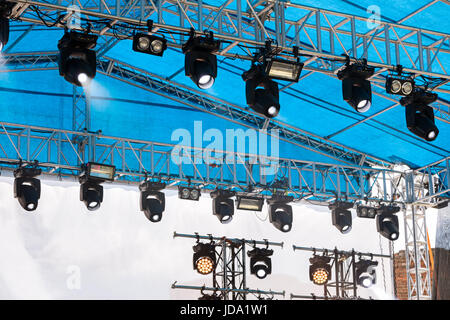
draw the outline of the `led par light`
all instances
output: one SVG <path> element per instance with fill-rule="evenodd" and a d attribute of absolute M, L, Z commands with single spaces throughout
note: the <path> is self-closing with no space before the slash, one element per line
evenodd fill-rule
<path fill-rule="evenodd" d="M 352 228 L 352 215 L 349 209 L 354 205 L 351 203 L 339 201 L 329 205 L 332 212 L 332 224 L 343 234 L 350 232 Z"/>
<path fill-rule="evenodd" d="M 240 210 L 258 211 L 262 211 L 262 209 L 264 202 L 264 198 L 259 197 L 241 196 L 237 196 L 237 209 Z"/>
<path fill-rule="evenodd" d="M 60 75 L 64 77 L 68 82 L 77 86 L 87 85 L 96 75 L 96 52 L 92 49 L 96 46 L 97 36 L 89 34 L 73 31 L 66 32 L 62 38 L 58 41 L 59 57 L 58 62 Z"/>
<path fill-rule="evenodd" d="M 133 45 L 132 47 L 134 51 L 149 54 L 158 56 L 162 56 L 164 52 L 167 48 L 167 39 L 153 35 L 150 35 L 142 33 L 138 33 L 133 36 Z"/>
<path fill-rule="evenodd" d="M 436 139 L 439 133 L 439 131 L 435 124 L 434 113 L 433 108 L 428 105 L 437 100 L 437 94 L 420 89 L 415 91 L 412 95 L 400 99 L 401 105 L 405 106 L 406 123 L 409 130 L 416 135 L 428 141 L 432 141 Z"/>
<path fill-rule="evenodd" d="M 398 218 L 395 214 L 400 211 L 400 207 L 392 206 L 382 206 L 377 210 L 377 214 L 376 221 L 377 230 L 381 235 L 390 240 L 394 241 L 398 239 L 399 235 L 399 222 Z"/>
<path fill-rule="evenodd" d="M 280 110 L 278 84 L 270 79 L 262 70 L 262 67 L 258 65 L 254 65 L 251 69 L 243 73 L 242 77 L 246 84 L 246 101 L 248 106 L 258 113 L 270 118 L 277 116 Z"/>
<path fill-rule="evenodd" d="M 364 218 L 368 218 L 373 219 L 376 217 L 377 209 L 377 208 L 369 206 L 359 205 L 358 205 L 356 210 L 358 218 L 359 217 Z"/>
<path fill-rule="evenodd" d="M 279 230 L 283 232 L 288 232 L 291 230 L 293 221 L 292 207 L 287 204 L 293 200 L 293 197 L 281 196 L 275 196 L 271 199 L 267 199 L 269 214 L 269 221 Z"/>
<path fill-rule="evenodd" d="M 201 195 L 200 189 L 199 188 L 195 188 L 179 186 L 178 189 L 178 195 L 180 199 L 189 200 L 199 201 L 199 199 Z"/>
<path fill-rule="evenodd" d="M 342 80 L 342 85 L 343 99 L 358 112 L 363 113 L 369 110 L 371 106 L 372 97 L 371 90 L 371 85 L 369 80 L 366 80 L 374 74 L 374 68 L 367 66 L 367 63 L 365 62 L 351 64 L 347 65 L 344 69 L 339 71 L 337 75 L 340 80 Z"/>
<path fill-rule="evenodd" d="M 317 285 L 325 285 L 331 278 L 331 272 L 330 257 L 314 255 L 310 260 L 311 264 L 309 270 L 310 281 Z"/>
<path fill-rule="evenodd" d="M 210 194 L 213 199 L 212 203 L 213 213 L 219 220 L 223 224 L 229 223 L 232 219 L 234 214 L 234 202 L 231 198 L 236 194 L 234 192 L 225 190 L 216 190 L 210 193 Z"/>
<path fill-rule="evenodd" d="M 406 78 L 398 77 L 388 77 L 386 80 L 386 92 L 390 94 L 393 94 L 407 96 L 413 93 L 415 87 L 415 83 L 414 80 Z"/>
<path fill-rule="evenodd" d="M 216 264 L 216 257 L 215 248 L 214 244 L 202 243 L 201 242 L 192 247 L 194 252 L 193 257 L 193 269 L 199 273 L 203 275 L 207 275 L 214 271 Z"/>
<path fill-rule="evenodd" d="M 15 170 L 14 173 L 15 180 L 14 181 L 14 197 L 18 199 L 20 205 L 27 211 L 32 211 L 36 210 L 40 198 L 41 188 L 40 180 L 35 177 L 41 174 L 41 169 L 25 167 L 22 167 Z"/>
<path fill-rule="evenodd" d="M 264 68 L 267 76 L 272 79 L 276 79 L 294 82 L 298 82 L 303 66 L 303 63 L 296 61 L 292 61 L 281 59 L 276 59 L 271 57 L 265 58 L 265 64 Z"/>
<path fill-rule="evenodd" d="M 111 165 L 102 164 L 90 162 L 83 166 L 83 171 L 79 178 L 80 186 L 80 201 L 84 203 L 89 211 L 97 210 L 100 206 L 103 200 L 103 187 L 100 185 L 105 181 L 114 181 L 115 171 L 115 166 Z"/>
<path fill-rule="evenodd" d="M 140 184 L 139 188 L 141 192 L 140 197 L 140 210 L 144 212 L 145 216 L 152 222 L 157 222 L 161 221 L 163 213 L 165 209 L 165 194 L 159 190 L 165 189 L 165 184 L 160 182 L 155 182 L 147 181 Z"/>
<path fill-rule="evenodd" d="M 364 260 L 362 259 L 355 263 L 355 274 L 356 280 L 358 285 L 368 288 L 375 284 L 376 282 L 376 272 L 375 268 L 378 264 L 378 262 L 376 261 Z"/>
<path fill-rule="evenodd" d="M 192 35 L 186 43 L 182 46 L 182 50 L 185 55 L 185 75 L 191 78 L 191 79 L 200 89 L 209 89 L 214 83 L 216 77 L 217 79 L 217 57 L 213 54 L 220 49 L 220 40 L 214 40 L 211 32 L 208 36 L 198 37 Z"/>
<path fill-rule="evenodd" d="M 263 279 L 272 272 L 272 265 L 270 256 L 274 255 L 273 254 L 273 250 L 262 248 L 256 248 L 246 253 L 250 258 L 250 272 L 260 279 Z"/>

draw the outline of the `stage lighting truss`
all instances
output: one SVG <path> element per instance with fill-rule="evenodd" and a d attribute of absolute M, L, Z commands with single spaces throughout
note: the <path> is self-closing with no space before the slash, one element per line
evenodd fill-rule
<path fill-rule="evenodd" d="M 377 207 L 366 205 L 364 205 L 358 204 L 356 209 L 357 215 L 358 217 L 363 218 L 375 219 L 377 212 Z"/>
<path fill-rule="evenodd" d="M 289 196 L 275 195 L 272 199 L 268 199 L 267 201 L 269 213 L 269 221 L 279 230 L 283 232 L 288 232 L 292 229 L 293 218 L 292 207 L 288 203 L 293 201 L 293 197 Z"/>
<path fill-rule="evenodd" d="M 437 94 L 418 88 L 410 96 L 404 97 L 400 100 L 401 105 L 405 107 L 405 112 L 407 128 L 416 135 L 428 141 L 432 141 L 436 139 L 439 133 L 439 131 L 435 124 L 434 111 L 430 104 L 437 100 Z"/>
<path fill-rule="evenodd" d="M 350 232 L 352 228 L 352 217 L 351 213 L 349 209 L 353 207 L 353 203 L 337 201 L 334 203 L 329 205 L 329 207 L 332 212 L 332 224 L 343 234 Z"/>
<path fill-rule="evenodd" d="M 212 202 L 213 214 L 218 218 L 220 222 L 224 224 L 228 223 L 232 220 L 234 213 L 234 201 L 231 197 L 235 196 L 235 192 L 226 190 L 222 190 L 218 189 L 210 193 L 211 198 L 213 198 Z"/>
<path fill-rule="evenodd" d="M 41 174 L 41 169 L 33 167 L 20 167 L 14 171 L 14 197 L 18 199 L 20 205 L 27 211 L 33 211 L 37 208 L 40 197 L 41 189 L 41 185 L 40 180 L 35 177 Z"/>
<path fill-rule="evenodd" d="M 88 85 L 90 81 L 96 76 L 96 52 L 91 49 L 95 48 L 97 40 L 97 35 L 79 32 L 72 30 L 65 33 L 63 37 L 58 41 L 59 57 L 58 62 L 60 75 L 64 77 L 68 82 L 78 86 L 83 86 Z"/>
<path fill-rule="evenodd" d="M 376 283 L 376 271 L 375 269 L 378 264 L 378 262 L 369 260 L 360 259 L 359 261 L 355 263 L 355 276 L 357 284 L 365 288 L 369 288 L 370 287 Z"/>
<path fill-rule="evenodd" d="M 325 285 L 331 278 L 331 267 L 330 262 L 331 258 L 326 256 L 321 256 L 315 255 L 309 259 L 311 264 L 309 271 L 310 281 L 317 285 Z"/>
<path fill-rule="evenodd" d="M 178 195 L 180 199 L 187 200 L 199 201 L 199 199 L 201 195 L 201 191 L 199 188 L 193 187 L 189 187 L 179 186 L 178 189 Z"/>
<path fill-rule="evenodd" d="M 240 195 L 236 196 L 236 202 L 237 202 L 236 206 L 238 210 L 261 211 L 264 203 L 264 198 L 260 197 L 244 196 L 238 196 Z"/>
<path fill-rule="evenodd" d="M 298 61 L 294 61 L 269 57 L 264 58 L 264 70 L 266 75 L 271 79 L 286 80 L 284 81 L 298 82 L 304 64 Z"/>
<path fill-rule="evenodd" d="M 367 65 L 367 61 L 363 59 L 352 64 L 347 63 L 344 68 L 337 73 L 338 79 L 342 80 L 342 85 L 343 99 L 358 112 L 362 113 L 367 111 L 370 109 L 372 101 L 371 85 L 369 79 L 374 73 L 374 68 Z"/>
<path fill-rule="evenodd" d="M 103 200 L 103 186 L 100 184 L 106 181 L 114 181 L 115 171 L 115 166 L 102 164 L 98 163 L 90 162 L 82 166 L 83 171 L 79 177 L 80 187 L 80 201 L 84 203 L 89 211 L 97 210 L 100 206 Z"/>
<path fill-rule="evenodd" d="M 193 269 L 202 275 L 206 275 L 211 273 L 215 270 L 216 266 L 216 256 L 215 247 L 214 243 L 202 243 L 200 242 L 193 246 L 194 255 L 193 253 Z"/>
<path fill-rule="evenodd" d="M 139 188 L 141 192 L 140 197 L 140 210 L 143 211 L 148 220 L 152 222 L 157 222 L 161 221 L 163 213 L 165 209 L 165 194 L 161 190 L 165 189 L 165 184 L 161 182 L 145 181 L 140 184 Z"/>
<path fill-rule="evenodd" d="M 383 205 L 377 209 L 377 213 L 376 222 L 377 230 L 381 235 L 390 240 L 394 241 L 398 239 L 399 235 L 399 221 L 396 213 L 400 211 L 400 207 L 389 205 Z"/>
<path fill-rule="evenodd" d="M 399 76 L 397 77 L 391 76 L 386 79 L 386 92 L 390 94 L 401 95 L 406 96 L 410 95 L 414 92 L 415 84 L 414 80 L 408 77 L 403 77 Z"/>
<path fill-rule="evenodd" d="M 193 30 L 191 30 L 191 35 L 188 41 L 182 46 L 182 50 L 185 55 L 185 75 L 191 78 L 191 79 L 200 89 L 209 89 L 214 83 L 216 77 L 217 79 L 217 57 L 214 53 L 220 50 L 220 40 L 215 40 L 211 31 L 206 36 L 195 36 Z"/>
<path fill-rule="evenodd" d="M 246 84 L 246 101 L 248 106 L 256 112 L 269 118 L 277 116 L 280 110 L 279 97 L 279 92 L 278 83 L 270 79 L 265 73 L 262 66 L 258 64 L 254 64 L 250 69 L 242 74 L 242 77 Z"/>
<path fill-rule="evenodd" d="M 250 273 L 256 276 L 257 278 L 262 279 L 266 278 L 266 276 L 271 274 L 272 270 L 272 263 L 270 258 L 273 254 L 273 250 L 265 248 L 255 248 L 252 250 L 247 252 L 248 257 L 250 257 Z"/>

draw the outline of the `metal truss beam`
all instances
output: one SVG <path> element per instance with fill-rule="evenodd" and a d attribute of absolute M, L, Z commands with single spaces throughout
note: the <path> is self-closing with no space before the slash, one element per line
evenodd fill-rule
<path fill-rule="evenodd" d="M 279 130 L 279 135 L 281 139 L 300 147 L 340 161 L 344 163 L 362 166 L 375 166 L 390 167 L 392 163 L 374 156 L 332 141 L 309 132 L 289 125 L 280 121 L 263 117 L 257 113 L 208 94 L 191 88 L 160 76 L 108 57 L 100 57 L 98 61 L 97 69 L 99 73 L 122 81 L 128 84 L 132 85 L 194 108 L 222 118 L 248 128 L 260 128 L 267 129 L 269 133 L 274 130 Z M 5 55 L 5 63 L 8 69 L 2 70 L 8 72 L 57 69 L 57 52 L 37 52 L 35 53 L 17 53 Z"/>
<path fill-rule="evenodd" d="M 404 186 L 401 172 L 389 169 L 371 168 L 314 162 L 283 158 L 279 158 L 173 145 L 148 141 L 104 136 L 97 133 L 81 132 L 0 122 L 0 161 L 4 169 L 16 167 L 20 161 L 29 162 L 37 161 L 45 174 L 72 177 L 78 176 L 80 172 L 80 164 L 90 161 L 113 164 L 117 169 L 117 182 L 138 183 L 147 177 L 159 177 L 172 186 L 188 183 L 207 189 L 213 190 L 218 187 L 231 188 L 239 192 L 246 192 L 250 184 L 256 192 L 269 197 L 272 189 L 283 190 L 294 197 L 297 201 L 304 199 L 311 201 L 328 202 L 338 198 L 353 200 L 385 201 L 402 203 L 406 201 L 405 192 L 401 191 Z M 71 138 L 77 136 L 86 143 L 77 145 Z"/>
<path fill-rule="evenodd" d="M 250 57 L 252 48 L 256 46 L 263 46 L 266 40 L 271 39 L 277 46 L 277 51 L 281 54 L 292 54 L 294 46 L 299 46 L 301 54 L 311 56 L 305 63 L 310 68 L 336 73 L 338 66 L 334 63 L 324 61 L 317 58 L 324 58 L 342 61 L 342 53 L 355 58 L 366 57 L 369 65 L 381 68 L 385 74 L 397 64 L 403 64 L 405 72 L 450 79 L 449 71 L 445 67 L 450 58 L 450 34 L 382 21 L 370 32 L 366 32 L 368 17 L 356 16 L 292 3 L 276 1 L 265 1 L 251 2 L 247 0 L 226 1 L 220 6 L 207 4 L 202 1 L 165 0 L 131 1 L 91 0 L 81 7 L 80 13 L 91 20 L 106 19 L 110 24 L 92 22 L 91 31 L 102 35 L 128 39 L 132 32 L 118 34 L 110 31 L 110 26 L 120 22 L 145 27 L 147 18 L 154 20 L 154 27 L 172 32 L 168 38 L 170 46 L 179 47 L 186 41 L 186 36 L 177 33 L 182 32 L 188 33 L 191 27 L 201 34 L 206 30 L 213 31 L 218 38 L 227 43 L 219 54 L 235 56 L 236 54 Z M 35 1 L 29 0 L 10 0 L 17 3 L 11 17 L 34 23 L 53 24 L 57 27 L 64 27 L 69 15 L 65 12 L 73 2 L 66 0 Z M 46 14 L 40 17 L 32 10 L 36 7 Z M 55 25 L 56 15 L 62 13 L 64 17 Z M 292 20 L 287 17 L 300 17 L 296 20 Z"/>

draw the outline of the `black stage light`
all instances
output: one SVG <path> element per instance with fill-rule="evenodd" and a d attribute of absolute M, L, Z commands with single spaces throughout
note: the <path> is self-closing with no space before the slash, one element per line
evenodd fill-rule
<path fill-rule="evenodd" d="M 165 189 L 165 183 L 146 181 L 140 184 L 139 188 L 141 192 L 140 197 L 140 210 L 144 212 L 145 216 L 152 222 L 157 222 L 161 221 L 163 213 L 165 209 L 165 194 L 159 190 Z"/>
<path fill-rule="evenodd" d="M 252 250 L 247 252 L 247 254 L 250 258 L 250 272 L 260 279 L 263 279 L 272 272 L 272 265 L 270 256 L 274 255 L 273 254 L 273 250 L 269 249 L 261 248 L 255 248 Z"/>
<path fill-rule="evenodd" d="M 40 196 L 41 191 L 41 187 L 40 180 L 35 177 L 41 174 L 41 169 L 35 168 L 26 167 L 22 167 L 15 170 L 14 173 L 15 180 L 14 181 L 14 197 L 18 199 L 20 205 L 27 211 L 32 211 L 36 210 Z"/>
<path fill-rule="evenodd" d="M 0 16 L 0 52 L 1 52 L 8 42 L 9 38 L 9 19 L 6 18 L 2 16 Z"/>
<path fill-rule="evenodd" d="M 264 203 L 264 198 L 259 197 L 243 196 L 237 196 L 237 201 L 236 199 L 237 205 L 237 209 L 240 210 L 261 211 Z"/>
<path fill-rule="evenodd" d="M 375 284 L 376 282 L 376 272 L 375 268 L 378 264 L 378 262 L 369 260 L 360 259 L 359 261 L 355 263 L 355 277 L 358 285 L 368 288 Z"/>
<path fill-rule="evenodd" d="M 363 62 L 346 65 L 344 69 L 338 72 L 337 76 L 342 82 L 343 99 L 353 107 L 358 112 L 362 113 L 368 111 L 371 106 L 372 97 L 371 90 L 371 85 L 369 80 L 366 80 L 374 74 L 374 68 L 367 66 L 365 59 Z"/>
<path fill-rule="evenodd" d="M 193 269 L 199 273 L 203 275 L 207 275 L 214 271 L 216 267 L 216 259 L 215 246 L 210 243 L 201 243 L 201 242 L 192 247 L 194 252 L 193 257 Z"/>
<path fill-rule="evenodd" d="M 178 189 L 178 195 L 180 199 L 198 201 L 201 195 L 200 189 L 198 188 L 187 187 L 179 186 Z"/>
<path fill-rule="evenodd" d="M 138 33 L 133 36 L 133 47 L 132 47 L 134 51 L 149 54 L 158 56 L 162 56 L 164 52 L 167 48 L 167 39 L 153 35 L 150 35 L 142 33 Z"/>
<path fill-rule="evenodd" d="M 376 217 L 377 209 L 377 208 L 369 206 L 359 205 L 358 205 L 356 210 L 358 218 L 359 217 L 364 218 L 368 218 L 373 219 Z"/>
<path fill-rule="evenodd" d="M 219 295 L 215 293 L 211 294 L 207 294 L 203 293 L 201 297 L 198 298 L 198 300 L 204 300 L 202 301 L 211 300 L 222 300 L 220 295 Z"/>
<path fill-rule="evenodd" d="M 58 62 L 60 75 L 64 77 L 68 82 L 78 86 L 86 85 L 96 76 L 96 52 L 92 49 L 96 46 L 97 36 L 95 35 L 73 31 L 66 32 L 62 38 L 58 41 L 59 57 Z"/>
<path fill-rule="evenodd" d="M 83 166 L 83 171 L 79 178 L 80 184 L 80 199 L 86 206 L 89 211 L 97 210 L 100 206 L 103 200 L 103 187 L 100 185 L 105 181 L 114 181 L 115 167 L 111 165 L 100 164 L 98 163 L 90 162 Z"/>
<path fill-rule="evenodd" d="M 415 87 L 415 83 L 414 80 L 408 78 L 398 77 L 388 77 L 386 80 L 386 89 L 387 93 L 399 95 L 407 96 L 413 93 Z"/>
<path fill-rule="evenodd" d="M 399 235 L 399 222 L 398 218 L 395 214 L 400 211 L 400 207 L 394 206 L 381 206 L 377 211 L 376 223 L 377 227 L 377 231 L 383 236 L 388 239 L 393 241 L 398 239 Z"/>
<path fill-rule="evenodd" d="M 310 260 L 311 264 L 309 270 L 310 281 L 317 285 L 325 285 L 331 278 L 331 272 L 330 257 L 314 255 Z"/>
<path fill-rule="evenodd" d="M 439 133 L 439 131 L 435 124 L 434 113 L 433 108 L 428 105 L 437 100 L 437 94 L 420 89 L 415 91 L 412 95 L 400 99 L 401 105 L 405 106 L 406 123 L 409 130 L 416 135 L 428 141 L 432 141 L 436 139 Z"/>
<path fill-rule="evenodd" d="M 286 196 L 281 196 L 277 195 L 272 198 L 267 200 L 269 213 L 269 221 L 279 230 L 283 232 L 288 232 L 291 230 L 293 221 L 292 207 L 288 203 L 292 201 L 294 197 Z"/>
<path fill-rule="evenodd" d="M 303 63 L 296 61 L 292 61 L 281 59 L 277 59 L 270 57 L 265 58 L 265 63 L 264 67 L 266 75 L 272 79 L 286 80 L 287 81 L 298 82 L 303 66 Z"/>
<path fill-rule="evenodd" d="M 246 101 L 248 106 L 258 113 L 270 118 L 277 116 L 280 110 L 278 84 L 272 80 L 262 71 L 262 67 L 259 65 L 254 65 L 251 69 L 243 73 L 242 77 L 246 84 Z"/>
<path fill-rule="evenodd" d="M 213 213 L 219 220 L 222 224 L 228 223 L 232 220 L 234 213 L 234 202 L 231 198 L 236 194 L 234 192 L 225 190 L 216 190 L 210 193 L 210 194 L 213 199 L 212 203 Z"/>
<path fill-rule="evenodd" d="M 192 34 L 188 41 L 182 46 L 182 50 L 185 55 L 185 75 L 191 78 L 191 79 L 200 89 L 209 89 L 214 83 L 216 77 L 217 79 L 217 57 L 213 53 L 217 52 L 220 48 L 220 41 L 213 38 L 213 34 L 210 33 L 206 36 L 199 36 L 197 37 Z"/>
<path fill-rule="evenodd" d="M 339 201 L 329 205 L 332 212 L 332 223 L 341 233 L 345 234 L 351 231 L 352 227 L 352 215 L 349 209 L 354 205 L 350 203 Z"/>

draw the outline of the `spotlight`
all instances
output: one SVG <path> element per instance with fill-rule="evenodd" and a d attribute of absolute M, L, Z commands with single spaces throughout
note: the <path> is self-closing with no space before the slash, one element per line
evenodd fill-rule
<path fill-rule="evenodd" d="M 267 200 L 269 213 L 269 219 L 272 224 L 279 230 L 283 232 L 287 232 L 291 231 L 293 219 L 292 208 L 288 203 L 294 199 L 292 197 L 284 196 L 277 195 L 272 198 Z"/>
<path fill-rule="evenodd" d="M 140 33 L 133 36 L 133 47 L 132 47 L 134 51 L 149 54 L 158 56 L 162 56 L 164 52 L 167 48 L 167 40 L 164 38 L 146 34 Z"/>
<path fill-rule="evenodd" d="M 368 111 L 371 106 L 371 102 L 372 98 L 370 81 L 366 80 L 374 74 L 374 68 L 367 66 L 367 63 L 364 59 L 361 63 L 347 64 L 343 70 L 339 71 L 337 75 L 340 80 L 342 80 L 342 85 L 343 99 L 353 107 L 358 112 L 362 113 Z"/>
<path fill-rule="evenodd" d="M 246 253 L 250 258 L 250 272 L 260 279 L 264 279 L 267 275 L 271 274 L 272 268 L 271 258 L 269 257 L 273 255 L 273 250 L 262 248 L 256 248 Z"/>
<path fill-rule="evenodd" d="M 383 236 L 388 239 L 393 241 L 398 239 L 399 235 L 399 224 L 398 217 L 394 214 L 400 211 L 400 207 L 392 206 L 381 206 L 377 211 L 376 223 L 377 227 L 377 231 Z"/>
<path fill-rule="evenodd" d="M 115 173 L 115 168 L 114 166 L 90 162 L 83 167 L 83 171 L 79 178 L 80 184 L 80 199 L 86 206 L 89 211 L 97 210 L 100 206 L 103 200 L 103 187 L 99 185 L 105 181 L 113 181 Z"/>
<path fill-rule="evenodd" d="M 211 31 L 207 36 L 201 37 L 195 37 L 192 31 L 191 36 L 187 42 L 182 46 L 182 50 L 185 55 L 185 75 L 191 78 L 191 79 L 200 89 L 206 89 L 211 88 L 217 76 L 217 57 L 213 53 L 218 51 L 220 48 L 220 41 L 213 38 L 213 34 Z"/>
<path fill-rule="evenodd" d="M 201 195 L 200 189 L 198 188 L 194 188 L 178 186 L 178 195 L 180 199 L 191 200 L 198 201 Z"/>
<path fill-rule="evenodd" d="M 439 133 L 439 131 L 435 124 L 434 113 L 433 108 L 428 105 L 437 100 L 437 94 L 436 94 L 420 89 L 415 91 L 412 95 L 400 99 L 400 103 L 405 106 L 406 120 L 407 126 L 410 131 L 416 135 L 428 141 L 432 141 L 436 139 Z"/>
<path fill-rule="evenodd" d="M 261 211 L 263 206 L 264 200 L 263 198 L 257 197 L 241 196 L 237 196 L 237 209 L 240 210 Z"/>
<path fill-rule="evenodd" d="M 41 174 L 41 169 L 26 167 L 21 167 L 14 171 L 14 197 L 18 199 L 20 205 L 27 211 L 32 211 L 36 210 L 40 196 L 41 188 L 40 180 L 35 177 Z"/>
<path fill-rule="evenodd" d="M 386 89 L 387 93 L 399 95 L 407 96 L 413 93 L 415 85 L 414 81 L 411 79 L 399 77 L 388 77 L 386 80 Z"/>
<path fill-rule="evenodd" d="M 363 218 L 367 218 L 374 219 L 376 215 L 377 209 L 378 208 L 368 206 L 358 205 L 356 210 L 357 214 L 357 216 Z"/>
<path fill-rule="evenodd" d="M 165 184 L 160 182 L 155 182 L 147 181 L 140 184 L 139 188 L 141 192 L 140 197 L 140 208 L 144 213 L 147 218 L 152 222 L 157 222 L 161 221 L 163 213 L 165 209 L 165 194 L 159 190 L 165 189 Z"/>
<path fill-rule="evenodd" d="M 265 58 L 265 71 L 266 75 L 272 79 L 276 79 L 289 81 L 298 82 L 303 66 L 303 63 L 280 59 L 276 59 L 271 57 Z"/>
<path fill-rule="evenodd" d="M 253 65 L 251 69 L 243 73 L 242 77 L 246 84 L 246 101 L 249 107 L 251 107 L 256 112 L 270 118 L 277 116 L 280 110 L 278 84 L 265 75 L 260 65 Z"/>
<path fill-rule="evenodd" d="M 310 279 L 314 284 L 319 285 L 325 285 L 331 278 L 331 272 L 330 257 L 314 255 L 310 260 L 311 265 L 309 271 Z"/>
<path fill-rule="evenodd" d="M 332 211 L 332 223 L 341 233 L 345 234 L 351 231 L 352 227 L 352 217 L 351 212 L 347 209 L 350 209 L 353 205 L 352 203 L 342 202 L 339 201 L 329 205 L 329 207 Z"/>
<path fill-rule="evenodd" d="M 217 190 L 210 193 L 210 194 L 213 199 L 212 204 L 213 210 L 213 214 L 216 215 L 220 222 L 224 224 L 228 223 L 232 220 L 234 213 L 234 202 L 231 198 L 236 194 L 234 192 L 225 190 Z"/>
<path fill-rule="evenodd" d="M 9 38 L 9 19 L 6 18 L 0 15 L 0 52 L 1 52 L 8 42 Z"/>
<path fill-rule="evenodd" d="M 73 31 L 66 32 L 62 38 L 58 41 L 59 57 L 58 63 L 59 65 L 59 72 L 68 82 L 78 86 L 82 86 L 88 84 L 89 81 L 95 77 L 96 73 L 96 52 L 92 49 L 96 46 L 97 36 Z"/>
<path fill-rule="evenodd" d="M 213 244 L 201 243 L 197 243 L 193 248 L 194 253 L 193 256 L 193 268 L 199 273 L 203 275 L 209 274 L 215 270 L 216 264 L 216 258 L 215 247 Z"/>
<path fill-rule="evenodd" d="M 357 283 L 357 284 L 366 288 L 370 287 L 376 283 L 376 273 L 375 268 L 378 264 L 378 262 L 376 261 L 364 260 L 362 259 L 355 263 L 355 275 Z"/>

